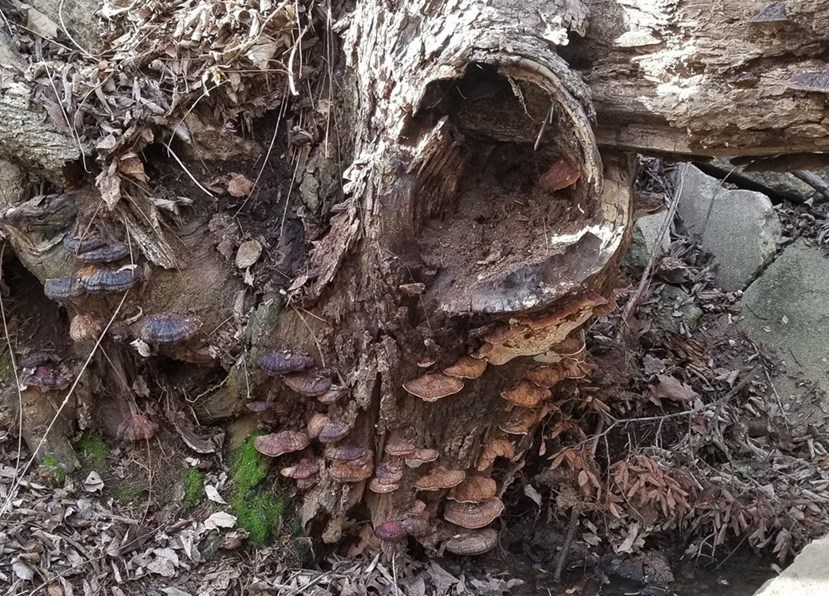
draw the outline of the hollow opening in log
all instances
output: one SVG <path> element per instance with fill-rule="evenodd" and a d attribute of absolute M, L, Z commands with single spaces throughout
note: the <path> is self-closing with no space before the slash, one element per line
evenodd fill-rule
<path fill-rule="evenodd" d="M 494 66 L 472 63 L 461 78 L 440 80 L 430 83 L 405 134 L 423 157 L 415 173 L 417 181 L 412 215 L 423 262 L 437 274 L 428 292 L 440 309 L 450 313 L 511 313 L 547 307 L 570 290 L 574 280 L 583 280 L 597 263 L 606 240 L 601 233 L 606 215 L 599 183 L 586 175 L 585 155 L 590 153 L 575 131 L 584 130 L 585 122 L 574 122 L 570 108 L 555 98 L 563 91 L 552 83 L 546 87 L 539 83 L 537 72 L 525 78 Z"/>

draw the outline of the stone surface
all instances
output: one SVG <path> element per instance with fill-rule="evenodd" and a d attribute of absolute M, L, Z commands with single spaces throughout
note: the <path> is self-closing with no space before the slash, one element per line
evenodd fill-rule
<path fill-rule="evenodd" d="M 718 180 L 705 174 L 690 164 L 682 164 L 677 171 L 677 188 L 681 188 L 678 212 L 688 232 L 700 238 L 703 249 L 711 253 L 718 264 L 716 278 L 721 288 L 727 291 L 734 291 L 742 289 L 755 278 L 774 257 L 781 232 L 781 226 L 768 198 L 760 193 L 742 190 L 729 190 L 722 188 Z"/>
<path fill-rule="evenodd" d="M 787 248 L 762 275 L 744 294 L 741 326 L 748 331 L 751 338 L 776 350 L 780 358 L 790 364 L 796 364 L 802 369 L 803 375 L 825 392 L 829 389 L 829 302 L 827 295 L 829 284 L 829 262 L 821 248 L 809 246 L 805 240 L 798 240 Z M 785 403 L 788 396 L 782 394 Z"/>
<path fill-rule="evenodd" d="M 667 252 L 670 246 L 670 234 L 666 231 L 661 241 L 657 246 L 657 239 L 661 230 L 667 219 L 669 213 L 665 212 L 642 216 L 635 221 L 630 244 L 623 260 L 623 265 L 635 270 L 640 271 L 646 267 L 652 252 L 656 252 L 657 259 Z"/>
<path fill-rule="evenodd" d="M 694 302 L 693 298 L 681 288 L 670 285 L 665 285 L 661 293 L 659 307 L 653 319 L 660 328 L 677 333 L 681 333 L 681 323 L 685 323 L 689 330 L 696 329 L 703 312 Z"/>
<path fill-rule="evenodd" d="M 727 180 L 741 187 L 765 193 L 777 195 L 781 198 L 800 203 L 812 199 L 818 199 L 822 196 L 818 191 L 789 172 L 761 171 L 746 170 L 746 166 L 734 166 L 729 160 L 719 158 L 712 161 L 710 166 L 719 171 L 721 176 L 728 176 Z M 825 178 L 829 178 L 829 168 L 812 169 L 816 175 Z"/>
<path fill-rule="evenodd" d="M 829 594 L 829 537 L 824 537 L 809 544 L 779 576 L 769 580 L 756 592 L 754 596 L 824 596 Z"/>

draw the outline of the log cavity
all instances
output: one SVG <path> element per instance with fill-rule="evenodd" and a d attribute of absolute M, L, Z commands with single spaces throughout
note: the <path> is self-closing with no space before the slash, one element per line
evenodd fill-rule
<path fill-rule="evenodd" d="M 419 153 L 412 213 L 422 260 L 436 273 L 428 291 L 444 311 L 454 312 L 507 313 L 547 306 L 580 279 L 579 272 L 595 263 L 602 243 L 596 233 L 602 222 L 602 204 L 596 185 L 583 175 L 568 188 L 551 191 L 539 182 L 560 157 L 584 172 L 584 154 L 566 112 L 547 89 L 513 76 L 505 76 L 492 66 L 473 64 L 460 79 L 431 82 L 406 133 Z"/>

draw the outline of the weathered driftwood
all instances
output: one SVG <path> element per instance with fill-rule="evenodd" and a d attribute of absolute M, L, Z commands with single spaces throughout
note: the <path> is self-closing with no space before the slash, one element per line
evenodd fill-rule
<path fill-rule="evenodd" d="M 460 552 L 479 552 L 492 541 L 484 528 L 500 511 L 496 496 L 481 497 L 479 507 L 455 505 L 444 510 L 445 496 L 460 475 L 494 479 L 500 495 L 548 408 L 551 385 L 582 373 L 578 330 L 595 312 L 602 312 L 630 219 L 631 156 L 618 149 L 699 154 L 762 154 L 821 150 L 825 145 L 821 96 L 779 83 L 824 47 L 816 37 L 810 44 L 764 33 L 770 25 L 750 25 L 761 33 L 744 33 L 733 23 L 761 7 L 727 2 L 718 13 L 707 2 L 588 2 L 549 0 L 532 8 L 496 1 L 436 5 L 428 2 L 360 3 L 339 21 L 347 66 L 339 82 L 346 95 L 337 109 L 346 168 L 342 200 L 328 216 L 328 230 L 315 244 L 298 279 L 283 293 L 266 294 L 255 303 L 214 248 L 224 234 L 220 222 L 195 217 L 174 237 L 160 226 L 142 231 L 140 195 L 125 213 L 120 206 L 93 226 L 113 241 L 138 242 L 131 259 L 141 272 L 123 307 L 128 316 L 143 308 L 137 322 L 120 324 L 106 341 L 117 374 L 99 366 L 133 405 L 135 380 L 143 373 L 197 396 L 192 408 L 204 423 L 249 413 L 274 434 L 260 443 L 303 491 L 303 519 L 327 542 L 339 541 L 357 504 L 363 504 L 378 534 L 393 542 L 411 534 L 429 545 L 461 532 L 449 543 Z M 64 277 L 82 285 L 83 292 L 65 298 L 69 313 L 107 319 L 123 295 L 91 292 L 104 283 L 64 249 L 61 239 L 90 223 L 101 201 L 89 184 L 74 192 L 76 215 L 66 221 L 61 194 L 4 210 L 0 223 L 21 261 L 42 280 Z M 227 372 L 223 381 L 205 391 L 203 375 L 158 369 L 156 354 Z M 825 23 L 829 9 L 805 1 L 786 18 L 800 28 Z M 153 335 L 159 320 L 145 317 L 167 313 L 181 315 L 162 322 L 182 326 Z M 270 377 L 260 363 L 300 361 L 294 372 L 272 365 Z M 25 213 L 52 214 L 33 227 Z M 802 64 L 784 64 L 790 54 L 805 56 Z M 120 272 L 114 287 L 133 283 Z M 310 149 L 309 163 L 320 156 L 320 147 Z M 552 367 L 532 371 L 540 359 Z M 739 41 L 732 49 L 725 31 Z M 60 169 L 44 161 L 43 171 Z"/>

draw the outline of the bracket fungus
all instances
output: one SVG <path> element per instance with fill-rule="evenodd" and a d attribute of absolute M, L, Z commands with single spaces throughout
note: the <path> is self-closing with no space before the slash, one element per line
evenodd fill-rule
<path fill-rule="evenodd" d="M 475 379 L 480 377 L 485 371 L 487 366 L 487 362 L 483 360 L 474 358 L 470 356 L 462 356 L 458 361 L 443 370 L 443 374 L 453 377 L 464 379 Z"/>
<path fill-rule="evenodd" d="M 454 524 L 467 529 L 477 529 L 485 527 L 501 515 L 504 509 L 504 504 L 498 497 L 492 497 L 480 502 L 471 503 L 452 501 L 447 501 L 444 511 L 444 519 Z"/>
<path fill-rule="evenodd" d="M 551 391 L 544 387 L 539 386 L 527 380 L 521 380 L 509 389 L 500 394 L 503 398 L 521 407 L 533 408 L 541 404 L 545 400 L 551 397 Z"/>
<path fill-rule="evenodd" d="M 529 370 L 526 374 L 525 378 L 539 387 L 550 388 L 567 378 L 566 370 L 561 364 L 551 365 L 539 366 Z"/>
<path fill-rule="evenodd" d="M 373 473 L 373 463 L 370 461 L 362 463 L 353 461 L 337 461 L 332 466 L 330 470 L 331 476 L 334 480 L 343 483 L 353 483 L 360 482 L 370 479 Z"/>
<path fill-rule="evenodd" d="M 526 435 L 530 433 L 536 425 L 550 410 L 546 408 L 538 409 L 531 409 L 520 407 L 513 409 L 507 419 L 499 424 L 499 428 L 507 434 L 516 435 Z"/>
<path fill-rule="evenodd" d="M 310 439 L 305 432 L 291 431 L 281 431 L 281 432 L 258 436 L 254 439 L 254 447 L 261 453 L 269 457 L 277 457 L 284 454 L 299 451 L 306 448 L 310 443 Z"/>
<path fill-rule="evenodd" d="M 470 475 L 462 483 L 452 489 L 447 498 L 462 503 L 477 503 L 496 496 L 497 492 L 497 485 L 494 479 L 485 476 L 477 475 Z"/>
<path fill-rule="evenodd" d="M 369 462 L 373 459 L 374 453 L 372 450 L 362 447 L 346 445 L 347 446 L 328 446 L 325 450 L 325 458 L 340 462 L 349 462 L 355 464 L 361 464 Z"/>
<path fill-rule="evenodd" d="M 375 475 L 379 482 L 386 484 L 395 484 L 400 482 L 403 478 L 404 473 L 401 465 L 388 461 L 381 463 L 376 470 Z"/>
<path fill-rule="evenodd" d="M 427 475 L 422 477 L 416 481 L 415 486 L 416 490 L 429 491 L 434 491 L 451 488 L 460 484 L 466 478 L 466 473 L 462 470 L 456 470 L 448 469 L 442 466 L 439 466 L 432 469 Z"/>
<path fill-rule="evenodd" d="M 313 359 L 307 355 L 287 349 L 278 349 L 269 352 L 258 359 L 258 363 L 260 367 L 269 373 L 279 375 L 300 372 L 314 365 Z"/>
<path fill-rule="evenodd" d="M 377 477 L 372 478 L 369 484 L 369 488 L 372 492 L 380 494 L 384 494 L 393 492 L 399 489 L 399 483 L 382 483 Z"/>
<path fill-rule="evenodd" d="M 145 316 L 136 323 L 136 334 L 142 340 L 150 344 L 168 344 L 184 342 L 193 337 L 201 326 L 201 321 L 195 317 L 182 315 L 177 313 L 164 313 Z"/>
<path fill-rule="evenodd" d="M 493 549 L 498 544 L 498 534 L 496 530 L 491 528 L 480 530 L 460 532 L 444 542 L 445 549 L 449 552 L 458 555 L 473 556 L 483 554 Z"/>
<path fill-rule="evenodd" d="M 282 377 L 284 384 L 295 392 L 308 397 L 317 397 L 323 395 L 330 390 L 332 386 L 332 382 L 330 378 L 318 370 L 304 370 L 306 371 L 287 374 Z"/>
<path fill-rule="evenodd" d="M 383 522 L 375 527 L 374 530 L 375 535 L 381 540 L 387 542 L 402 542 L 408 537 L 408 533 L 403 524 L 400 520 L 391 519 Z"/>
<path fill-rule="evenodd" d="M 73 317 L 70 323 L 70 331 L 69 329 L 70 338 L 75 342 L 92 341 L 96 341 L 103 331 L 105 326 L 103 320 L 94 315 L 84 314 L 78 314 Z"/>
<path fill-rule="evenodd" d="M 417 449 L 405 456 L 405 463 L 408 468 L 417 468 L 426 463 L 434 461 L 439 457 L 439 452 L 434 449 Z"/>
<path fill-rule="evenodd" d="M 307 424 L 307 434 L 312 439 L 317 439 L 325 426 L 331 422 L 330 418 L 324 414 L 320 413 L 314 413 Z"/>
<path fill-rule="evenodd" d="M 351 429 L 351 425 L 343 421 L 330 421 L 324 425 L 319 434 L 318 439 L 321 443 L 333 443 L 341 441 L 347 436 Z"/>
<path fill-rule="evenodd" d="M 124 243 L 107 244 L 84 252 L 81 252 L 76 255 L 78 259 L 86 263 L 108 263 L 115 262 L 124 258 L 130 254 L 129 248 Z"/>
<path fill-rule="evenodd" d="M 349 394 L 349 388 L 333 385 L 327 391 L 320 395 L 316 396 L 317 402 L 327 405 L 335 403 L 344 397 Z"/>
<path fill-rule="evenodd" d="M 76 274 L 76 280 L 78 285 L 87 292 L 95 294 L 118 292 L 129 289 L 141 281 L 143 277 L 140 270 L 135 265 L 128 265 L 120 268 L 102 267 L 95 265 L 87 265 Z"/>
<path fill-rule="evenodd" d="M 593 315 L 595 311 L 608 304 L 607 299 L 594 294 L 587 294 L 577 297 L 572 297 L 564 304 L 544 315 L 522 317 L 511 322 L 509 331 L 499 330 L 497 335 L 494 331 L 483 337 L 488 342 L 482 346 L 481 352 L 490 364 L 502 365 L 517 357 L 524 356 L 534 356 L 547 352 L 554 346 L 563 342 L 572 332 L 580 327 Z M 497 341 L 491 341 L 497 337 Z"/>
<path fill-rule="evenodd" d="M 515 452 L 512 443 L 505 437 L 498 437 L 492 439 L 486 443 L 482 450 L 477 462 L 476 467 L 477 471 L 483 471 L 489 468 L 494 462 L 497 457 L 502 457 L 511 460 L 515 457 Z"/>
<path fill-rule="evenodd" d="M 67 301 L 79 296 L 83 293 L 83 288 L 78 284 L 74 278 L 66 277 L 59 277 L 61 278 L 46 279 L 43 285 L 44 295 L 49 299 L 60 302 Z"/>
<path fill-rule="evenodd" d="M 63 366 L 55 355 L 41 352 L 34 352 L 21 359 L 20 366 L 24 371 L 20 379 L 21 385 L 25 387 L 35 387 L 42 392 L 52 391 L 65 389 L 71 383 L 72 377 Z"/>
<path fill-rule="evenodd" d="M 581 172 L 567 157 L 561 157 L 540 177 L 539 184 L 542 189 L 548 192 L 555 192 L 569 187 L 576 183 L 580 177 Z"/>
<path fill-rule="evenodd" d="M 427 402 L 433 402 L 445 397 L 458 393 L 463 389 L 464 385 L 463 381 L 458 378 L 439 373 L 428 373 L 407 382 L 403 384 L 403 388 L 409 393 L 418 397 Z"/>
<path fill-rule="evenodd" d="M 94 234 L 85 234 L 80 238 L 73 234 L 66 234 L 63 239 L 63 245 L 66 250 L 76 256 L 103 247 L 107 244 L 106 240 L 98 235 Z"/>
<path fill-rule="evenodd" d="M 294 479 L 299 489 L 306 489 L 311 487 L 318 481 L 319 465 L 312 460 L 307 458 L 302 458 L 298 464 L 284 468 L 279 472 L 282 476 Z"/>
<path fill-rule="evenodd" d="M 411 454 L 416 450 L 416 446 L 413 442 L 398 435 L 393 435 L 386 444 L 384 450 L 386 454 L 393 456 L 405 456 Z"/>

